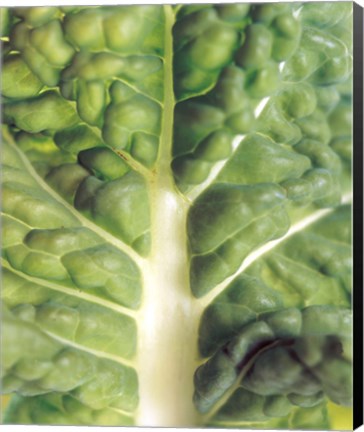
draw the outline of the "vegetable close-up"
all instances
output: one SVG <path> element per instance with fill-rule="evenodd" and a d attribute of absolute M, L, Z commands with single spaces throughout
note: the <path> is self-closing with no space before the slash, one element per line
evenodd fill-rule
<path fill-rule="evenodd" d="M 351 2 L 317 2 L 31 7 L 1 8 L 2 182 L 2 268 L 1 391 L 5 395 L 2 424 L 243 428 L 250 429 L 338 429 L 335 411 L 346 417 L 345 428 L 351 429 L 352 405 L 352 171 L 353 6 Z"/>

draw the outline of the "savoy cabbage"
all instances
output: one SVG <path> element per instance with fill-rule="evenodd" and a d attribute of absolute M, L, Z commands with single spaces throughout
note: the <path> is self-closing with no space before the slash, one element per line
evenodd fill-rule
<path fill-rule="evenodd" d="M 2 170 L 3 283 L 2 296 L 2 391 L 12 395 L 4 417 L 4 423 L 43 424 L 240 427 L 244 428 L 325 429 L 332 427 L 328 406 L 352 404 L 351 232 L 352 4 L 343 2 L 262 4 L 35 7 L 2 9 L 2 90 L 3 115 Z"/>

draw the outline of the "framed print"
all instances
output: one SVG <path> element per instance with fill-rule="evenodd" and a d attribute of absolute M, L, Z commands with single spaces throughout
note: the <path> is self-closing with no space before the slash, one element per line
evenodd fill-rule
<path fill-rule="evenodd" d="M 2 251 L 1 380 L 3 425 L 48 425 L 242 429 L 257 430 L 355 430 L 363 421 L 363 9 L 353 2 L 327 1 L 319 2 L 263 2 L 167 3 L 36 6 L 1 7 L 2 183 Z"/>

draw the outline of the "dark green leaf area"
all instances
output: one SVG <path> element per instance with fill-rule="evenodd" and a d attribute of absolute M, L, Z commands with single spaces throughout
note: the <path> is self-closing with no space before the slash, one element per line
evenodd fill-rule
<path fill-rule="evenodd" d="M 295 122 L 301 130 L 303 136 L 323 143 L 328 144 L 331 137 L 331 131 L 325 113 L 318 109 L 317 109 L 308 116 L 299 119 Z"/>
<path fill-rule="evenodd" d="M 75 156 L 77 156 L 80 151 L 89 149 L 95 147 L 101 147 L 104 145 L 102 139 L 88 126 L 84 124 L 79 124 L 71 128 L 67 128 L 56 132 L 54 136 L 54 142 L 60 150 Z"/>
<path fill-rule="evenodd" d="M 250 10 L 250 5 L 245 3 L 239 4 L 218 4 L 214 6 L 217 11 L 220 18 L 221 19 L 228 22 L 235 23 L 245 19 L 248 15 Z"/>
<path fill-rule="evenodd" d="M 271 27 L 274 37 L 272 48 L 272 57 L 277 61 L 285 61 L 291 57 L 297 48 L 301 34 L 301 24 L 297 18 L 289 10 L 284 13 L 277 15 L 272 22 Z"/>
<path fill-rule="evenodd" d="M 295 244 L 291 243 L 282 246 L 278 254 L 282 253 L 286 257 L 290 259 L 286 261 L 287 266 L 286 269 L 290 272 L 289 268 L 291 265 L 292 277 L 294 267 L 293 261 L 306 268 L 308 272 L 307 283 L 310 279 L 309 272 L 309 268 L 320 272 L 327 281 L 328 284 L 327 289 L 331 284 L 331 288 L 327 295 L 335 295 L 337 302 L 345 304 L 347 300 L 343 294 L 351 291 L 351 284 L 347 284 L 352 273 L 351 247 L 349 243 L 335 243 L 324 237 L 316 234 L 308 233 L 304 235 L 297 235 L 295 238 Z M 275 267 L 278 273 L 284 277 L 284 259 L 282 255 L 272 259 L 269 263 Z M 320 278 L 317 281 L 317 289 L 320 288 L 323 292 L 315 294 L 320 296 L 324 295 L 324 290 L 320 283 Z M 293 276 L 292 281 L 293 286 L 296 279 Z M 297 280 L 300 272 L 297 267 Z M 344 290 L 340 296 L 340 288 Z M 311 291 L 307 289 L 307 294 Z M 287 261 L 291 260 L 291 264 Z"/>
<path fill-rule="evenodd" d="M 202 296 L 237 270 L 246 257 L 256 248 L 268 241 L 278 238 L 285 234 L 289 226 L 289 221 L 285 209 L 279 206 L 277 209 L 273 209 L 269 216 L 262 216 L 241 230 L 236 235 L 229 238 L 220 246 L 210 252 L 195 255 L 191 257 L 190 277 L 191 289 L 196 297 Z"/>
<path fill-rule="evenodd" d="M 352 268 L 351 255 L 351 213 L 350 206 L 342 206 L 321 221 L 317 222 L 304 233 L 298 233 L 290 239 L 279 246 L 275 252 L 266 258 L 265 262 L 260 269 L 256 269 L 263 278 L 267 284 L 274 284 L 279 291 L 285 292 L 286 304 L 335 304 L 349 307 L 350 300 Z"/>
<path fill-rule="evenodd" d="M 246 94 L 243 83 L 246 79 L 244 72 L 235 67 L 228 67 L 223 71 L 215 88 L 205 96 L 178 104 L 175 112 L 176 116 L 174 152 L 176 156 L 172 164 L 173 171 L 180 189 L 186 192 L 207 179 L 214 165 L 219 161 L 229 159 L 218 177 L 228 181 L 237 182 L 236 177 L 240 177 L 238 182 L 247 183 L 270 181 L 289 181 L 284 186 L 287 190 L 289 198 L 300 204 L 314 201 L 321 206 L 330 206 L 338 203 L 340 192 L 339 181 L 342 171 L 340 156 L 348 161 L 351 156 L 350 134 L 351 128 L 351 106 L 350 101 L 343 100 L 340 104 L 336 98 L 329 110 L 325 106 L 321 108 L 315 92 L 315 87 L 308 83 L 284 84 L 279 92 L 271 98 L 257 122 L 251 109 L 251 100 Z M 247 135 L 233 154 L 232 142 L 234 134 L 250 132 L 255 129 L 264 134 Z M 239 91 L 230 92 L 232 82 Z M 311 174 L 310 167 L 320 169 Z M 230 176 L 225 171 L 233 171 Z M 291 148 L 287 144 L 291 145 L 300 144 Z M 268 159 L 270 168 L 266 169 Z"/>
<path fill-rule="evenodd" d="M 86 125 L 78 125 L 73 128 L 66 129 L 55 134 L 54 141 L 62 154 L 67 154 L 73 163 L 60 163 L 49 170 L 45 178 L 48 183 L 69 202 L 73 203 L 77 191 L 83 181 L 92 174 L 93 178 L 94 184 L 98 184 L 97 179 L 105 182 L 118 179 L 131 170 L 131 168 L 122 155 L 106 147 L 102 140 Z"/>
<path fill-rule="evenodd" d="M 337 207 L 333 212 L 323 219 L 316 222 L 309 230 L 310 232 L 318 234 L 327 239 L 338 242 L 338 244 L 350 246 L 352 239 L 352 221 L 351 216 L 352 212 L 351 205 L 348 204 Z"/>
<path fill-rule="evenodd" d="M 261 313 L 277 310 L 283 306 L 294 308 L 291 313 L 285 312 L 285 320 L 290 316 L 293 321 L 286 322 L 287 329 L 295 327 L 295 309 L 317 304 L 328 304 L 349 307 L 351 303 L 352 265 L 351 260 L 351 213 L 350 206 L 341 206 L 306 230 L 286 239 L 271 252 L 260 258 L 229 284 L 225 280 L 226 288 L 207 307 L 202 316 L 199 331 L 199 349 L 202 356 L 209 356 L 247 324 L 258 319 Z M 205 272 L 205 278 L 210 279 L 209 273 Z M 191 261 L 198 263 L 197 256 Z M 201 285 L 204 283 L 201 271 Z"/>
<path fill-rule="evenodd" d="M 263 314 L 260 319 L 245 326 L 204 364 L 197 369 L 195 376 L 195 392 L 194 399 L 197 409 L 202 412 L 219 409 L 213 419 L 219 421 L 229 412 L 229 421 L 263 421 L 270 417 L 286 416 L 290 410 L 290 405 L 296 405 L 305 408 L 318 405 L 325 395 L 335 403 L 350 406 L 352 402 L 350 370 L 351 366 L 351 310 L 337 306 L 310 306 L 302 310 L 288 309 Z M 248 405 L 241 405 L 242 399 Z"/>
<path fill-rule="evenodd" d="M 246 25 L 244 21 L 240 23 L 238 28 L 219 18 L 219 15 L 214 7 L 210 7 L 184 16 L 177 21 L 173 29 L 174 41 L 174 50 L 175 92 L 178 100 L 187 98 L 193 95 L 201 94 L 214 85 L 222 68 L 227 65 L 232 61 L 233 53 L 237 49 L 239 41 L 239 31 Z"/>
<path fill-rule="evenodd" d="M 308 116 L 313 113 L 317 105 L 317 98 L 314 85 L 304 82 L 288 84 L 284 86 L 277 96 L 277 100 L 278 104 L 285 114 L 288 120 L 297 119 Z"/>
<path fill-rule="evenodd" d="M 281 15 L 291 10 L 291 5 L 287 4 L 283 2 L 277 3 L 271 3 L 254 5 L 252 9 L 252 15 L 255 21 L 264 23 L 268 25 L 271 24 L 276 17 Z"/>
<path fill-rule="evenodd" d="M 196 150 L 200 141 L 208 136 L 208 134 L 225 125 L 233 133 L 243 133 L 251 130 L 254 122 L 253 106 L 245 90 L 246 81 L 244 71 L 236 66 L 230 66 L 223 69 L 213 90 L 202 96 L 177 104 L 175 112 L 176 117 L 174 147 L 174 155 L 179 155 L 187 151 Z M 185 125 L 189 125 L 191 129 L 189 133 L 185 130 Z M 214 117 L 210 119 L 208 117 L 215 113 Z"/>
<path fill-rule="evenodd" d="M 253 222 L 257 218 L 269 213 L 273 208 L 281 206 L 285 203 L 286 198 L 283 189 L 276 185 L 272 184 L 245 185 L 216 183 L 198 198 L 191 208 L 188 221 L 188 231 L 192 254 L 202 254 L 213 250 L 224 242 L 228 238 Z"/>
<path fill-rule="evenodd" d="M 111 405 L 118 406 L 128 411 L 135 408 L 137 401 L 136 393 L 137 383 L 137 378 L 134 370 L 110 360 L 99 358 L 74 348 L 65 346 L 59 341 L 54 339 L 52 335 L 39 329 L 35 324 L 17 318 L 10 311 L 4 321 L 3 337 L 7 342 L 8 349 L 3 354 L 2 362 L 4 370 L 2 387 L 5 392 L 15 392 L 28 397 L 45 394 L 54 391 L 72 395 L 82 404 L 96 410 L 105 408 Z M 15 339 L 17 343 L 13 343 Z"/>
<path fill-rule="evenodd" d="M 163 9 L 159 6 L 144 6 L 101 7 L 81 9 L 75 13 L 66 14 L 64 21 L 64 31 L 70 41 L 81 50 L 72 58 L 72 62 L 62 73 L 60 88 L 64 97 L 76 101 L 77 110 L 82 120 L 101 129 L 106 144 L 114 148 L 127 150 L 137 161 L 148 167 L 152 167 L 156 159 L 158 151 L 161 117 L 161 107 L 164 89 L 163 85 L 164 71 L 162 57 L 164 48 L 164 22 Z"/>
<path fill-rule="evenodd" d="M 206 95 L 177 104 L 175 112 L 174 143 L 173 152 L 176 157 L 173 162 L 172 167 L 180 188 L 184 190 L 205 180 L 216 162 L 226 159 L 232 154 L 232 143 L 234 135 L 253 131 L 255 126 L 254 104 L 245 89 L 250 85 L 242 69 L 235 66 L 229 66 L 223 70 L 214 89 Z"/>
<path fill-rule="evenodd" d="M 200 28 L 205 22 L 216 18 L 215 12 L 211 7 L 211 5 L 205 4 L 194 5 L 190 4 L 191 5 L 184 5 L 177 11 L 177 22 L 175 26 L 175 38 L 181 45 L 199 33 Z M 248 4 L 215 4 L 214 7 L 220 19 L 224 21 L 229 22 L 238 26 L 240 22 L 249 19 L 250 5 Z M 200 12 L 204 10 L 204 14 L 196 14 L 196 12 Z M 190 20 L 182 20 L 189 15 Z"/>
<path fill-rule="evenodd" d="M 299 20 L 294 15 L 295 5 L 288 5 L 283 7 L 279 4 L 274 7 L 267 8 L 266 5 L 254 5 L 252 12 L 253 21 L 250 25 L 246 27 L 244 36 L 240 47 L 235 56 L 235 60 L 238 65 L 246 69 L 250 87 L 247 91 L 252 97 L 262 97 L 272 94 L 278 88 L 280 80 L 280 74 L 277 63 L 284 61 L 290 58 L 297 48 L 301 35 L 301 25 Z"/>
<path fill-rule="evenodd" d="M 313 167 L 326 170 L 332 178 L 329 182 L 331 186 L 328 190 L 327 205 L 331 205 L 338 201 L 338 185 L 334 183 L 336 178 L 342 180 L 342 166 L 350 171 L 349 160 L 351 156 L 351 115 L 352 111 L 350 99 L 341 98 L 336 86 L 315 87 L 307 83 L 297 83 L 287 85 L 268 102 L 259 119 L 259 130 L 270 137 L 278 143 L 293 145 L 293 150 L 309 158 Z M 295 201 L 301 201 L 300 194 L 305 190 L 306 200 L 317 200 L 317 194 L 310 191 L 311 185 L 300 182 L 290 185 L 289 194 Z M 295 191 L 295 187 L 300 189 Z"/>
<path fill-rule="evenodd" d="M 65 15 L 57 8 L 18 8 L 21 12 L 15 14 L 22 19 L 13 29 L 11 36 L 13 47 L 20 51 L 22 56 L 31 68 L 41 79 L 45 84 L 52 86 L 59 83 L 61 69 L 68 65 L 72 59 L 75 51 L 92 52 L 110 51 L 126 57 L 136 53 L 142 55 L 151 54 L 158 55 L 162 53 L 163 29 L 162 7 L 158 6 L 124 6 L 119 8 L 108 7 L 77 8 L 73 10 L 64 10 Z M 88 96 L 84 94 L 84 87 L 89 83 L 79 82 L 76 87 L 80 93 L 80 112 L 91 113 L 92 109 L 85 107 L 85 98 L 95 102 L 95 92 Z M 153 83 L 149 79 L 145 86 L 149 88 L 153 87 Z M 61 83 L 62 88 L 68 84 Z"/>
<path fill-rule="evenodd" d="M 288 398 L 292 404 L 304 407 L 314 406 L 322 400 L 324 394 L 335 403 L 341 405 L 352 406 L 352 393 L 351 362 L 346 359 L 341 338 L 334 336 L 328 336 L 324 338 L 320 336 L 309 336 L 305 338 L 296 340 L 293 351 L 282 347 L 273 348 L 259 355 L 254 364 L 243 379 L 241 386 L 248 390 L 263 395 L 288 394 Z M 310 346 L 309 355 L 301 350 L 301 345 Z M 309 365 L 307 360 L 312 361 Z"/>
<path fill-rule="evenodd" d="M 342 174 L 342 162 L 340 158 L 340 151 L 346 154 L 346 158 L 350 153 L 350 136 L 346 135 L 350 125 L 350 121 L 344 126 L 346 120 L 340 119 L 344 133 L 334 139 L 334 132 L 329 123 L 329 116 L 316 107 L 316 98 L 311 87 L 301 84 L 297 88 L 289 87 L 270 101 L 260 117 L 262 131 L 278 143 L 287 143 L 293 147 L 275 144 L 277 149 L 281 148 L 281 154 L 286 154 L 286 164 L 290 163 L 290 168 L 294 169 L 295 165 L 289 161 L 293 158 L 299 161 L 298 155 L 304 156 L 309 163 L 301 172 L 280 181 L 281 185 L 286 189 L 288 198 L 300 205 L 314 201 L 317 206 L 326 207 L 336 205 L 340 202 L 341 189 L 344 184 Z M 348 106 L 345 111 L 345 118 L 349 117 L 350 110 Z M 261 164 L 268 162 L 261 156 Z M 283 163 L 278 158 L 276 167 Z M 274 173 L 276 170 L 266 170 L 267 173 Z M 313 104 L 310 96 L 311 92 L 313 96 Z M 336 145 L 331 145 L 331 139 Z M 296 99 L 301 99 L 300 104 Z M 231 163 L 235 160 L 233 156 Z"/>
<path fill-rule="evenodd" d="M 79 186 L 90 174 L 88 170 L 76 163 L 65 163 L 67 164 L 62 164 L 47 171 L 45 179 L 50 186 L 66 200 L 71 204 L 73 203 L 75 194 Z"/>
<path fill-rule="evenodd" d="M 76 107 L 79 115 L 82 120 L 93 126 L 97 126 L 101 127 L 103 123 L 103 114 L 106 101 L 107 95 L 104 83 L 100 80 L 95 79 L 89 82 L 85 80 L 78 80 L 76 85 L 73 80 L 69 79 L 68 81 L 62 81 L 60 88 L 62 96 L 66 99 L 76 102 Z"/>
<path fill-rule="evenodd" d="M 241 331 L 248 323 L 256 321 L 261 314 L 271 311 L 275 311 L 283 306 L 283 300 L 280 294 L 266 285 L 258 278 L 247 275 L 243 275 L 238 278 L 206 308 L 201 319 L 199 331 L 199 349 L 202 356 L 206 357 L 211 355 L 232 337 Z M 283 320 L 289 322 L 289 327 L 293 330 L 296 326 L 296 310 L 292 308 L 292 311 L 285 310 Z M 275 320 L 280 319 L 280 315 L 275 315 Z"/>
<path fill-rule="evenodd" d="M 53 294 L 44 286 L 20 276 L 4 268 L 3 280 L 6 285 L 2 294 L 2 300 L 11 310 L 13 314 L 23 321 L 31 323 L 48 332 L 78 345 L 126 358 L 132 358 L 135 353 L 136 345 L 136 330 L 134 321 L 125 315 L 114 312 L 97 305 L 84 302 L 67 294 Z"/>
<path fill-rule="evenodd" d="M 312 401 L 316 398 L 315 402 L 308 406 L 291 404 L 290 400 L 292 396 L 288 397 L 284 396 L 264 396 L 258 395 L 240 387 L 234 394 L 230 401 L 209 421 L 209 426 L 231 425 L 233 427 L 248 427 L 253 428 L 260 427 L 264 428 L 270 425 L 285 429 L 312 429 L 320 424 L 320 429 L 330 429 L 329 424 L 325 401 L 323 401 L 321 392 L 314 396 L 304 398 Z"/>
<path fill-rule="evenodd" d="M 242 330 L 236 338 L 237 342 L 233 345 L 228 345 L 218 352 L 212 357 L 202 366 L 197 369 L 194 379 L 195 387 L 194 401 L 197 407 L 200 412 L 207 412 L 220 398 L 229 388 L 234 385 L 239 376 L 239 370 L 237 366 L 249 352 L 253 351 L 271 340 L 275 336 L 264 322 L 251 324 Z"/>
<path fill-rule="evenodd" d="M 232 399 L 219 411 L 217 415 L 213 417 L 211 423 L 220 422 L 240 422 L 263 422 L 271 420 L 273 418 L 286 417 L 292 408 L 291 404 L 285 396 L 270 396 L 266 397 L 255 394 L 240 387 L 234 394 Z"/>
<path fill-rule="evenodd" d="M 320 143 L 320 142 L 308 139 L 304 139 L 294 146 L 294 148 L 297 152 L 310 158 L 312 166 L 325 169 L 334 175 L 339 175 L 342 167 L 340 157 L 334 152 L 330 146 Z"/>
<path fill-rule="evenodd" d="M 221 5 L 214 8 L 203 8 L 182 16 L 176 23 L 174 28 L 175 40 L 175 91 L 178 102 L 175 111 L 174 141 L 173 150 L 174 158 L 172 166 L 177 183 L 182 192 L 186 192 L 206 180 L 215 164 L 219 161 L 228 159 L 233 151 L 233 137 L 239 134 L 251 133 L 260 128 L 254 110 L 262 98 L 275 94 L 282 85 L 278 63 L 290 56 L 297 46 L 300 36 L 300 24 L 293 15 L 291 8 L 277 9 L 274 13 L 274 20 L 255 23 L 245 19 L 246 5 Z M 216 48 L 215 35 L 223 42 L 226 35 L 235 33 L 238 28 L 241 34 L 238 39 L 230 48 L 232 58 L 216 65 L 212 58 L 219 52 Z M 293 129 L 286 120 L 283 130 Z M 236 6 L 237 14 L 234 21 L 231 14 Z M 220 29 L 224 29 L 224 38 L 219 33 Z M 224 44 L 224 50 L 229 50 L 229 44 Z"/>
<path fill-rule="evenodd" d="M 248 91 L 253 88 L 251 78 L 241 69 L 232 65 L 223 69 L 214 88 L 205 95 L 177 103 L 175 111 L 174 139 L 173 152 L 175 157 L 172 166 L 179 188 L 184 191 L 188 191 L 193 186 L 201 183 L 206 180 L 216 162 L 228 159 L 233 151 L 233 138 L 238 134 L 252 133 L 256 128 L 256 120 L 254 112 L 255 103 Z M 267 83 L 270 79 L 266 76 L 263 81 Z M 265 96 L 270 92 L 264 91 L 261 96 Z"/>
<path fill-rule="evenodd" d="M 139 52 L 142 54 L 162 54 L 161 49 L 164 23 L 163 10 L 161 6 L 157 5 L 153 5 L 135 6 L 128 5 L 119 7 L 108 6 L 83 8 L 73 13 L 66 14 L 63 25 L 64 31 L 68 38 L 79 50 L 96 52 L 105 51 L 109 51 L 125 55 L 132 54 Z"/>
<path fill-rule="evenodd" d="M 266 61 L 270 58 L 272 46 L 273 34 L 262 24 L 253 24 L 248 26 L 245 33 L 245 38 L 243 46 L 238 52 L 236 58 L 239 65 L 246 68 L 263 66 Z"/>
<path fill-rule="evenodd" d="M 26 131 L 34 133 L 44 130 L 62 130 L 75 125 L 80 119 L 90 125 L 102 129 L 104 138 L 111 147 L 126 149 L 137 161 L 150 168 L 157 158 L 164 87 L 164 72 L 162 55 L 164 50 L 164 19 L 163 8 L 159 6 L 122 6 L 118 7 L 99 7 L 66 9 L 62 12 L 57 8 L 20 8 L 16 14 L 20 19 L 11 31 L 10 43 L 16 54 L 9 56 L 5 70 L 4 95 L 11 98 L 36 97 L 44 84 L 50 87 L 58 86 L 63 97 L 56 101 L 45 99 L 41 93 L 37 100 L 29 99 L 7 107 L 7 121 Z M 75 101 L 70 106 L 78 111 L 74 122 L 69 119 L 68 107 L 63 98 Z M 36 118 L 30 115 L 34 111 L 44 110 L 44 114 Z M 54 118 L 62 119 L 61 124 L 54 124 Z"/>
<path fill-rule="evenodd" d="M 301 155 L 275 143 L 271 140 L 258 134 L 255 134 L 243 139 L 233 156 L 227 163 L 219 175 L 216 181 L 239 184 L 272 183 L 279 183 L 287 179 L 298 178 L 311 167 L 310 159 L 304 155 Z"/>
<path fill-rule="evenodd" d="M 223 70 L 214 89 L 206 95 L 177 104 L 175 111 L 174 140 L 173 151 L 175 158 L 172 167 L 180 189 L 187 190 L 192 186 L 201 183 L 206 179 L 214 165 L 219 161 L 226 159 L 231 155 L 234 135 L 251 131 L 254 126 L 255 120 L 252 104 L 244 89 L 245 76 L 242 70 L 234 66 L 229 66 Z"/>
<path fill-rule="evenodd" d="M 295 392 L 303 396 L 307 395 L 309 396 L 317 394 L 321 389 L 319 382 L 309 371 L 304 369 L 295 359 L 293 353 L 288 351 L 285 347 L 278 346 L 270 349 L 258 356 L 252 367 L 247 373 L 242 382 L 243 387 L 258 394 L 263 395 L 285 394 Z"/>
<path fill-rule="evenodd" d="M 206 4 L 185 4 L 182 8 L 180 4 L 179 7 L 177 6 L 176 16 L 180 19 L 188 15 L 195 13 L 195 12 L 207 9 L 209 10 L 210 9 L 210 5 Z"/>
<path fill-rule="evenodd" d="M 158 137 L 160 130 L 161 107 L 159 102 L 162 98 L 163 68 L 162 60 L 158 57 L 152 56 L 130 56 L 126 58 L 109 53 L 86 54 L 82 53 L 73 59 L 72 65 L 63 72 L 62 94 L 67 98 L 76 100 L 77 108 L 80 118 L 89 124 L 102 128 L 103 137 L 108 145 L 117 148 L 139 147 L 139 151 L 134 150 L 133 155 L 141 162 L 148 166 L 154 164 L 158 148 Z M 144 138 L 144 142 L 135 143 L 141 133 Z M 150 155 L 151 147 L 153 151 Z"/>
<path fill-rule="evenodd" d="M 11 401 L 4 419 L 4 424 L 15 424 L 13 423 L 47 425 L 51 424 L 56 425 L 82 425 L 109 426 L 132 426 L 134 423 L 132 417 L 117 411 L 111 408 L 93 409 L 83 404 L 71 395 L 65 394 L 49 394 L 45 395 L 32 397 L 14 396 Z"/>
<path fill-rule="evenodd" d="M 302 133 L 298 125 L 296 125 L 286 113 L 276 98 L 272 97 L 268 102 L 259 119 L 259 131 L 266 135 L 278 143 L 282 143 L 292 145 L 299 141 L 302 137 Z"/>
<path fill-rule="evenodd" d="M 350 245 L 337 243 L 337 240 L 330 240 L 322 235 L 314 234 L 309 232 L 305 235 L 301 234 L 293 237 L 259 262 L 252 265 L 249 269 L 249 273 L 261 279 L 266 284 L 282 294 L 286 306 L 300 307 L 317 304 L 329 304 L 349 307 L 350 303 L 351 281 L 352 270 L 351 265 L 351 252 Z M 340 229 L 338 224 L 336 229 Z"/>
<path fill-rule="evenodd" d="M 293 10 L 291 6 L 275 10 L 270 20 L 259 19 L 259 12 L 248 17 L 249 5 L 219 5 L 193 9 L 183 7 L 177 17 L 177 21 L 174 27 L 174 45 L 175 53 L 174 68 L 176 72 L 175 83 L 175 91 L 178 101 L 193 96 L 204 94 L 215 85 L 220 73 L 223 68 L 234 61 L 240 67 L 248 71 L 250 85 L 247 91 L 251 96 L 260 97 L 273 92 L 279 81 L 279 73 L 277 63 L 290 57 L 297 47 L 301 34 L 300 23 L 293 15 Z"/>
<path fill-rule="evenodd" d="M 149 160 L 149 165 L 154 162 L 157 154 L 157 147 L 161 124 L 161 108 L 159 104 L 145 96 L 134 91 L 127 89 L 125 85 L 120 83 L 114 83 L 111 89 L 111 102 L 108 106 L 105 113 L 105 122 L 102 130 L 103 138 L 108 146 L 118 149 L 125 149 L 132 152 L 134 147 L 144 145 L 146 151 L 150 151 L 149 147 L 155 147 L 154 153 L 150 155 L 155 159 Z M 143 137 L 144 143 L 136 143 L 140 137 Z"/>
<path fill-rule="evenodd" d="M 116 82 L 123 82 L 127 85 L 129 89 L 135 88 L 149 96 L 161 100 L 162 96 L 163 66 L 162 60 L 159 57 L 151 55 L 136 55 L 122 56 L 108 52 L 100 52 L 96 53 L 83 51 L 74 56 L 71 64 L 63 71 L 61 87 L 65 97 L 77 98 L 80 110 L 87 115 L 85 104 L 87 96 L 92 101 L 96 102 L 97 93 L 102 97 L 105 83 Z M 93 94 L 86 96 L 85 90 L 91 91 L 94 89 Z M 99 86 L 101 91 L 96 90 Z"/>
<path fill-rule="evenodd" d="M 281 236 L 286 232 L 289 226 L 288 216 L 284 207 L 286 201 L 284 190 L 277 185 L 270 183 L 254 185 L 225 184 L 221 183 L 213 186 L 198 198 L 191 208 L 188 218 L 188 234 L 192 256 L 190 276 L 191 288 L 194 294 L 199 297 L 211 290 L 215 285 L 237 270 L 244 258 L 254 249 L 265 242 Z"/>
<path fill-rule="evenodd" d="M 100 180 L 93 176 L 87 177 L 79 186 L 76 193 L 74 203 L 76 209 L 83 211 L 91 219 L 111 233 L 120 238 L 130 245 L 142 255 L 147 255 L 150 248 L 150 238 L 149 229 L 150 225 L 149 208 L 149 200 L 146 183 L 143 177 L 134 171 L 130 171 L 122 177 L 115 180 L 107 181 Z M 118 170 L 126 168 L 123 164 L 117 161 L 116 165 Z M 104 169 L 111 169 L 110 165 L 106 165 Z M 116 159 L 112 156 L 113 161 Z"/>
<path fill-rule="evenodd" d="M 245 37 L 243 44 L 236 57 L 237 62 L 248 68 L 255 68 L 263 66 L 266 60 L 271 57 L 278 62 L 285 60 L 291 56 L 297 47 L 301 34 L 301 25 L 299 20 L 292 14 L 293 10 L 291 6 L 281 7 L 278 4 L 276 8 L 267 8 L 265 5 L 253 6 L 253 17 L 254 23 L 247 27 Z"/>
<path fill-rule="evenodd" d="M 126 162 L 116 153 L 106 148 L 97 147 L 81 151 L 78 155 L 78 159 L 81 165 L 93 172 L 94 175 L 102 179 L 113 180 L 121 177 L 125 174 L 130 171 L 130 168 Z"/>

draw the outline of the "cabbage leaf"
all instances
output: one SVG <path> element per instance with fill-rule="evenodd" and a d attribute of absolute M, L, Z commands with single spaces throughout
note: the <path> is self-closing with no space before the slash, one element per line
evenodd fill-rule
<path fill-rule="evenodd" d="M 3 54 L 2 75 L 2 267 L 2 392 L 13 395 L 2 420 L 7 424 L 124 425 L 190 427 L 227 427 L 256 429 L 332 429 L 328 404 L 352 406 L 351 228 L 352 4 L 347 2 L 299 3 L 114 6 L 20 7 L 1 9 Z"/>

